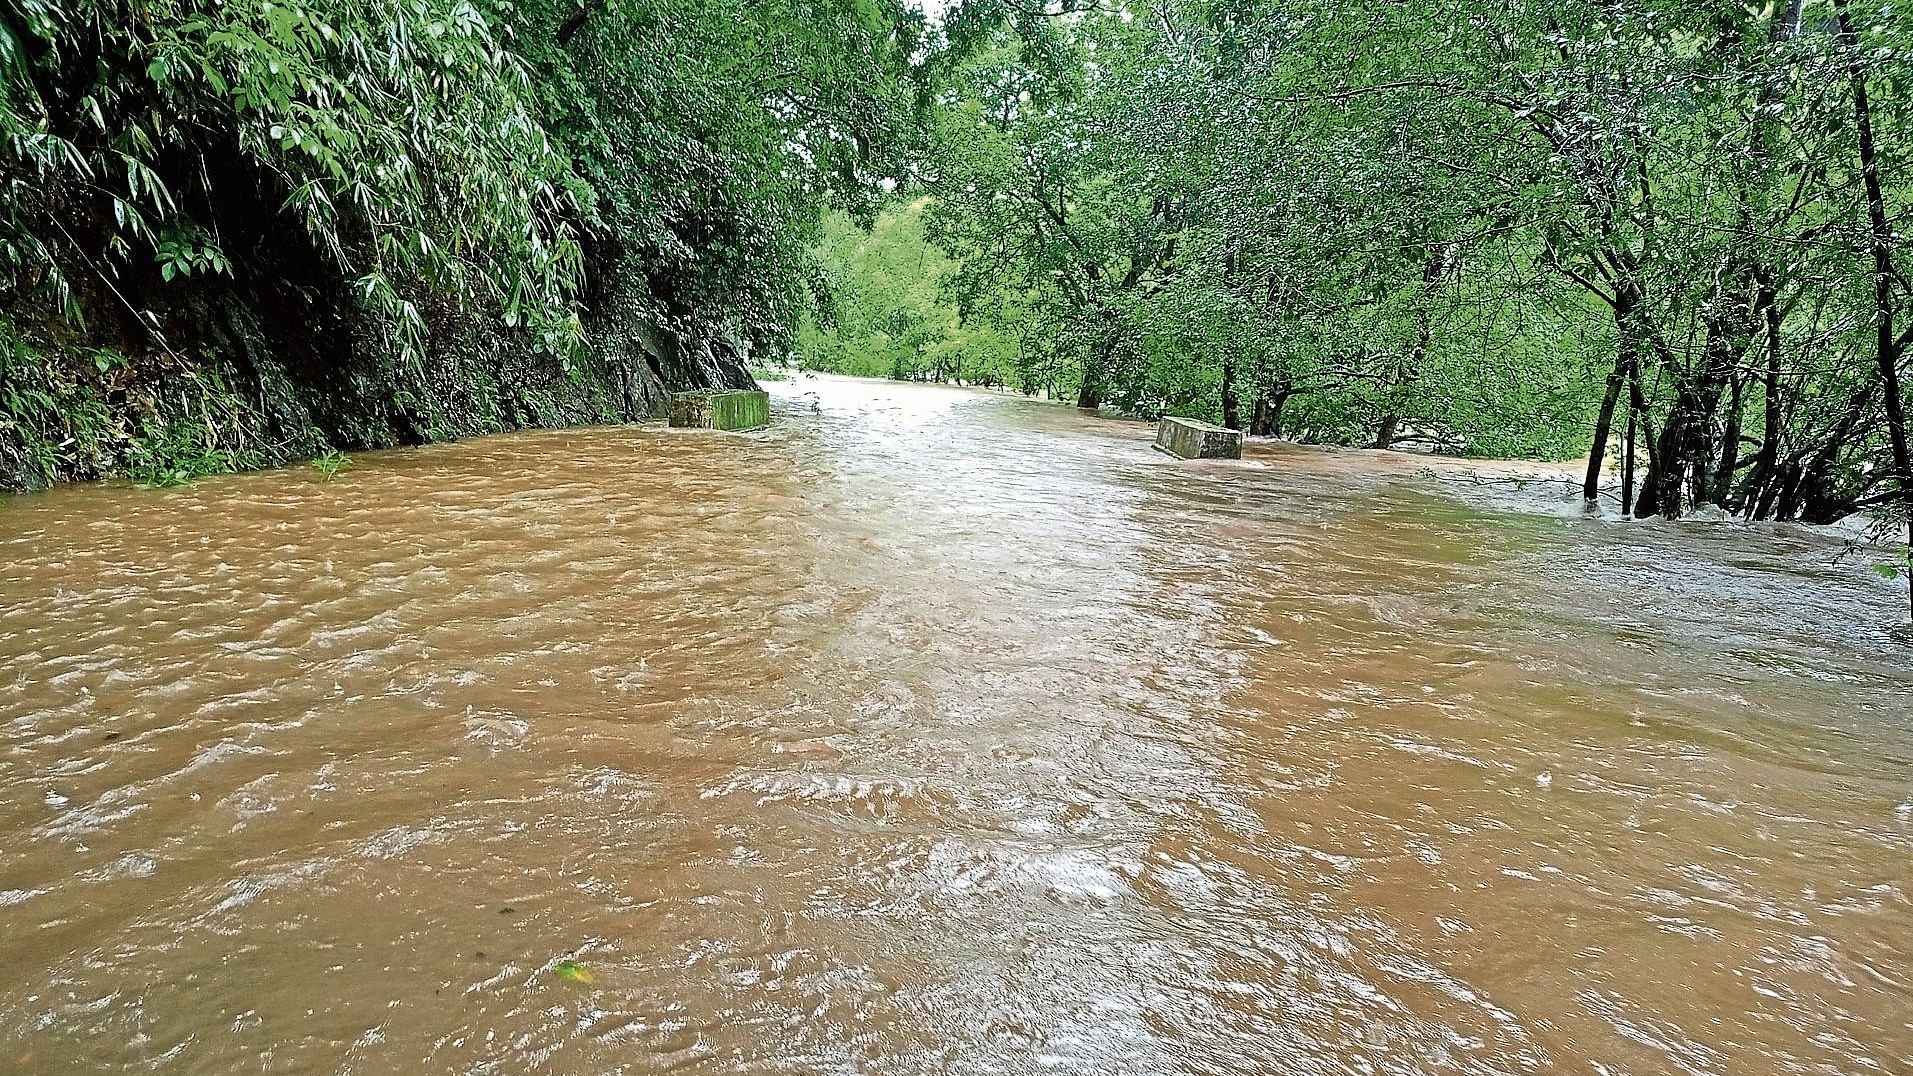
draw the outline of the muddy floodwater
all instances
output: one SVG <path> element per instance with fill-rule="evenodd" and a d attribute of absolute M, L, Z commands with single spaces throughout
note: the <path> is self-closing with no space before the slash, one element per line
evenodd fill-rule
<path fill-rule="evenodd" d="M 747 436 L 643 428 L 538 432 L 363 456 L 331 483 L 304 466 L 157 491 L 110 484 L 20 497 L 0 508 L 0 1072 L 1063 1074 L 1324 1073 L 1913 1073 L 1913 651 L 1890 637 L 1904 594 L 1830 539 L 1783 528 L 1589 521 L 1549 490 L 1393 455 L 1257 445 L 1243 462 L 1179 462 L 1151 451 L 1148 427 L 957 389 L 816 379 L 775 385 L 775 427 Z"/>

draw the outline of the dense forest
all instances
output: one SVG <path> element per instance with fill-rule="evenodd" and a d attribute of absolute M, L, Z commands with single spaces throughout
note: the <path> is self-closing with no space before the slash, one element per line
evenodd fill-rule
<path fill-rule="evenodd" d="M 1638 515 L 1680 515 L 1704 504 L 1752 518 L 1830 522 L 1863 510 L 1892 519 L 1908 465 L 1902 397 L 1913 320 L 1902 239 L 1909 183 L 1906 18 L 1895 9 L 1854 4 L 1430 3 L 1359 8 L 1304 2 L 1083 6 L 1070 14 L 1001 22 L 945 75 L 911 203 L 888 211 L 867 242 L 823 248 L 849 295 L 836 327 L 802 355 L 811 366 L 1008 385 L 1146 414 L 1187 413 L 1252 431 L 1334 443 L 1589 459 L 1585 494 L 1614 497 Z M 918 235 L 941 255 L 929 303 L 898 251 Z M 916 334 L 915 357 L 843 358 L 901 347 Z"/>
<path fill-rule="evenodd" d="M 17 0 L 0 15 L 0 480 L 16 488 L 122 471 L 161 482 L 213 470 L 530 425 L 630 420 L 652 413 L 670 388 L 749 384 L 749 365 L 795 359 L 818 368 L 1006 386 L 1130 412 L 1196 414 L 1257 433 L 1332 443 L 1588 459 L 1586 491 L 1641 515 L 1677 516 L 1707 505 L 1758 520 L 1903 519 L 1913 493 L 1903 404 L 1913 305 L 1903 233 L 1913 178 L 1908 16 L 1878 0 L 1679 4 L 1648 0 L 1342 5 L 1309 0 L 970 0 L 926 11 L 902 0 L 150 0 Z"/>

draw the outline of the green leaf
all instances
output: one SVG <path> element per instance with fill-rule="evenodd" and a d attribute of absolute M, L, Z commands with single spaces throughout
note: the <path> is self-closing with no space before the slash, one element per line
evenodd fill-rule
<path fill-rule="evenodd" d="M 590 970 L 580 963 L 569 960 L 562 960 L 552 966 L 552 973 L 564 981 L 582 984 L 591 984 L 594 980 L 594 976 Z"/>

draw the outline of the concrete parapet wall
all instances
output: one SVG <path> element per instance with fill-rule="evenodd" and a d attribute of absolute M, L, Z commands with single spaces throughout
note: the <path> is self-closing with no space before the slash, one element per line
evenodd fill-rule
<path fill-rule="evenodd" d="M 1154 447 L 1170 454 L 1183 458 L 1206 458 L 1239 459 L 1241 455 L 1241 433 L 1237 431 L 1186 418 L 1164 417 L 1159 424 Z"/>

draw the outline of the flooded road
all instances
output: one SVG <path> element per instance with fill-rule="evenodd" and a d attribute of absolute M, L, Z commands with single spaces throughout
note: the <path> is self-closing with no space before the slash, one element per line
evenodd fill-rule
<path fill-rule="evenodd" d="M 1174 461 L 1149 450 L 1149 429 L 1042 404 L 931 387 L 814 380 L 777 386 L 777 425 L 756 436 L 640 429 L 540 432 L 365 456 L 330 484 L 306 468 L 206 480 L 177 492 L 97 485 L 14 499 L 0 519 L 0 1071 L 215 1073 L 1908 1073 L 1913 1061 L 1913 657 L 1886 637 L 1903 597 L 1825 540 L 1785 530 L 1610 523 L 1496 507 L 1497 492 L 1402 457 L 1263 446 L 1241 463 Z"/>

